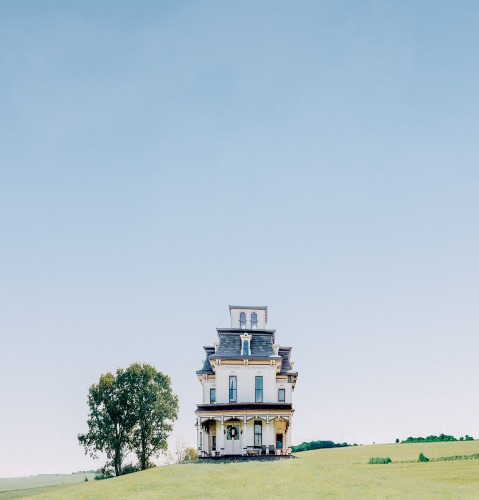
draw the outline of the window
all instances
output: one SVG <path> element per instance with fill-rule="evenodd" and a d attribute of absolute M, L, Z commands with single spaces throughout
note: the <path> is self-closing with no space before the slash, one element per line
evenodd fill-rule
<path fill-rule="evenodd" d="M 241 312 L 240 315 L 240 328 L 246 328 L 246 314 L 243 312 Z"/>
<path fill-rule="evenodd" d="M 237 377 L 235 376 L 230 376 L 229 379 L 229 402 L 236 402 L 237 400 Z"/>
<path fill-rule="evenodd" d="M 216 435 L 213 435 L 212 438 L 212 450 L 216 450 Z"/>
<path fill-rule="evenodd" d="M 261 376 L 256 376 L 255 379 L 255 402 L 263 402 L 263 377 Z"/>
<path fill-rule="evenodd" d="M 243 355 L 245 356 L 249 355 L 249 344 L 248 340 L 243 340 Z"/>
<path fill-rule="evenodd" d="M 226 429 L 226 434 L 227 440 L 239 440 L 240 431 L 239 429 L 239 425 L 228 425 Z"/>
<path fill-rule="evenodd" d="M 257 447 L 261 447 L 262 445 L 262 421 L 255 421 L 254 424 L 254 446 Z"/>
<path fill-rule="evenodd" d="M 251 328 L 256 330 L 258 321 L 257 318 L 257 314 L 256 312 L 252 312 L 251 317 Z"/>
<path fill-rule="evenodd" d="M 210 404 L 214 404 L 216 401 L 216 389 L 214 388 L 210 388 Z"/>
<path fill-rule="evenodd" d="M 279 390 L 278 388 L 278 402 L 285 402 L 285 390 L 284 388 L 280 388 Z"/>

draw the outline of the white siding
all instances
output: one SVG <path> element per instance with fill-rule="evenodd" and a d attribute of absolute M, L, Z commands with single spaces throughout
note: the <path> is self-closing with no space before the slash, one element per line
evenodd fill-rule
<path fill-rule="evenodd" d="M 223 364 L 216 368 L 216 401 L 219 403 L 229 403 L 229 377 L 232 375 L 237 377 L 237 403 L 248 402 L 255 402 L 255 376 L 263 376 L 263 402 L 277 402 L 276 375 L 275 367 L 270 365 L 261 366 L 249 365 L 228 366 Z"/>

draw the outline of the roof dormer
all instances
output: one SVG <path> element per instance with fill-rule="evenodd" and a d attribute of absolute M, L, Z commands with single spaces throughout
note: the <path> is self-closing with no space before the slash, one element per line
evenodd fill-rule
<path fill-rule="evenodd" d="M 251 354 L 251 341 L 252 337 L 253 336 L 246 333 L 241 335 L 240 334 L 241 344 L 241 355 L 244 356 L 250 356 Z"/>

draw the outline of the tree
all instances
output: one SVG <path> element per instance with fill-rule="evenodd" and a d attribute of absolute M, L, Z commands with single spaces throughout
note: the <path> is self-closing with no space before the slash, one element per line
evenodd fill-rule
<path fill-rule="evenodd" d="M 102 374 L 98 384 L 94 384 L 89 388 L 88 403 L 90 412 L 87 422 L 89 429 L 87 433 L 78 435 L 79 443 L 85 447 L 85 453 L 89 453 L 93 458 L 97 458 L 97 451 L 104 452 L 109 460 L 108 464 L 112 465 L 117 476 L 122 474 L 122 462 L 129 449 L 129 438 L 133 425 L 127 391 L 122 386 L 122 370 L 118 370 L 115 377 L 112 373 Z"/>
<path fill-rule="evenodd" d="M 178 437 L 175 442 L 174 450 L 169 450 L 165 455 L 165 462 L 168 464 L 179 464 L 198 459 L 198 454 L 195 449 L 186 445 L 186 443 L 182 437 Z"/>
<path fill-rule="evenodd" d="M 157 457 L 162 451 L 167 449 L 167 438 L 172 429 L 172 422 L 178 418 L 178 397 L 172 393 L 170 377 L 158 371 L 152 365 L 135 363 L 130 366 L 124 373 L 125 385 L 130 395 L 130 400 L 135 424 L 130 439 L 131 448 L 137 456 L 141 471 L 151 467 L 151 457 Z"/>
<path fill-rule="evenodd" d="M 191 447 L 188 447 L 185 451 L 185 453 L 184 462 L 188 462 L 193 461 L 198 459 L 198 454 L 195 448 Z"/>
<path fill-rule="evenodd" d="M 149 365 L 134 363 L 126 370 L 118 369 L 115 375 L 109 373 L 101 375 L 99 383 L 90 387 L 88 398 L 89 414 L 87 422 L 89 429 L 87 433 L 78 435 L 79 444 L 85 447 L 85 452 L 96 458 L 98 451 L 106 453 L 108 460 L 106 466 L 112 465 L 116 476 L 123 474 L 123 460 L 128 453 L 133 452 L 138 456 L 140 470 L 151 466 L 151 458 L 167 448 L 166 439 L 172 428 L 171 422 L 177 418 L 178 408 L 178 398 L 172 392 L 170 378 Z"/>

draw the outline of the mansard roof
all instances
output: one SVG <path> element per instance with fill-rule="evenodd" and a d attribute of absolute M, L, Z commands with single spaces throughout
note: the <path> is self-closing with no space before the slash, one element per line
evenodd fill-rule
<path fill-rule="evenodd" d="M 212 374 L 214 373 L 210 363 L 209 358 L 215 351 L 214 347 L 210 346 L 204 346 L 206 357 L 204 361 L 203 368 L 200 370 L 196 371 L 197 374 Z"/>
<path fill-rule="evenodd" d="M 284 374 L 297 376 L 298 372 L 294 370 L 293 369 L 290 358 L 292 347 L 280 347 L 279 350 L 279 354 L 282 358 L 282 363 L 280 371 L 281 374 Z"/>
<path fill-rule="evenodd" d="M 275 330 L 244 329 L 228 328 L 217 328 L 219 343 L 216 353 L 214 347 L 210 346 L 204 346 L 206 358 L 202 369 L 195 372 L 198 374 L 212 374 L 214 373 L 209 360 L 222 359 L 222 360 L 241 359 L 261 359 L 282 360 L 280 374 L 297 376 L 297 372 L 293 370 L 290 359 L 291 351 L 292 347 L 280 347 L 277 355 L 275 355 L 273 344 L 275 340 Z M 246 334 L 252 335 L 250 345 L 251 355 L 242 355 L 241 350 L 241 340 L 240 335 Z"/>
<path fill-rule="evenodd" d="M 246 358 L 269 358 L 275 355 L 273 346 L 275 330 L 265 330 L 227 329 L 217 329 L 219 339 L 219 343 L 217 352 L 211 356 L 211 359 L 217 359 Z M 241 356 L 241 340 L 240 335 L 246 334 L 251 335 L 250 349 L 251 351 L 251 356 Z"/>

